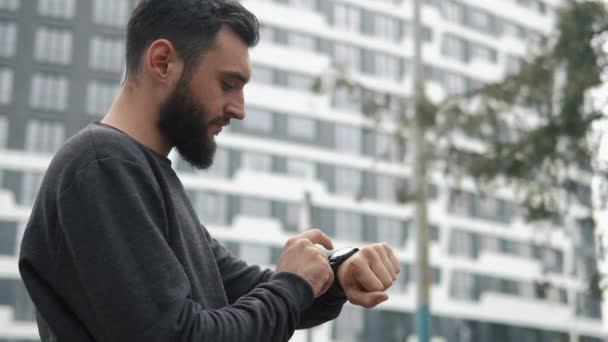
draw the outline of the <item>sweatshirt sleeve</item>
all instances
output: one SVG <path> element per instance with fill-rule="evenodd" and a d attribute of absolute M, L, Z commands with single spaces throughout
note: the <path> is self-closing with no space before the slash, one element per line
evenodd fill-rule
<path fill-rule="evenodd" d="M 121 160 L 108 159 L 91 162 L 58 198 L 58 214 L 67 256 L 73 264 L 82 293 L 77 296 L 86 300 L 73 310 L 96 341 L 223 341 L 227 342 L 288 341 L 298 324 L 300 313 L 312 304 L 312 290 L 302 279 L 293 274 L 281 273 L 259 278 L 260 282 L 246 294 L 234 299 L 229 306 L 219 309 L 208 309 L 189 298 L 190 284 L 187 276 L 166 241 L 167 221 L 161 193 L 152 175 L 136 164 Z"/>
<path fill-rule="evenodd" d="M 273 277 L 274 273 L 270 270 L 262 270 L 257 266 L 249 266 L 242 260 L 236 257 L 217 241 L 212 239 L 213 250 L 222 275 L 224 284 L 228 297 L 230 303 L 245 295 L 259 284 L 267 281 Z M 310 307 L 301 312 L 300 321 L 297 327 L 299 329 L 310 328 L 334 319 L 339 315 L 343 306 L 346 301 L 346 297 L 341 289 L 335 284 L 323 295 L 315 299 Z"/>

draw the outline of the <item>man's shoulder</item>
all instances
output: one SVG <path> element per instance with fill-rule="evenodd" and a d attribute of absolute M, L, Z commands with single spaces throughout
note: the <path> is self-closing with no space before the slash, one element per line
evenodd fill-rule
<path fill-rule="evenodd" d="M 88 167 L 93 163 L 109 159 L 139 164 L 146 159 L 141 148 L 130 136 L 112 127 L 98 123 L 92 123 L 84 128 L 67 140 L 54 157 L 46 173 L 51 174 L 55 179 L 69 182 L 75 178 L 82 171 Z M 58 184 L 59 188 L 63 188 L 66 184 Z"/>

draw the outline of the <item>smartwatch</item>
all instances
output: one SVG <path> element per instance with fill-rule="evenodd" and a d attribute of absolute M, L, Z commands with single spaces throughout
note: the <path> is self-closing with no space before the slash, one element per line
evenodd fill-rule
<path fill-rule="evenodd" d="M 338 269 L 340 265 L 357 252 L 360 250 L 358 248 L 348 247 L 350 248 L 345 248 L 338 250 L 330 255 L 328 260 L 331 267 L 334 272 L 334 274 L 337 274 Z"/>

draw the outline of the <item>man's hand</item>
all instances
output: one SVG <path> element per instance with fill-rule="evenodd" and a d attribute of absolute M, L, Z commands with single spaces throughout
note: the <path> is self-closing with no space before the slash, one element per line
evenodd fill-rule
<path fill-rule="evenodd" d="M 315 244 L 319 244 L 329 250 L 333 249 L 333 245 L 329 237 L 321 231 L 317 229 L 313 229 L 291 238 L 287 242 L 283 250 L 276 269 L 277 272 L 289 272 L 294 273 L 305 279 L 309 283 L 313 290 L 315 299 L 327 291 L 334 281 L 334 275 L 328 261 L 327 257 Z"/>
<path fill-rule="evenodd" d="M 362 306 L 367 308 L 371 308 L 387 300 L 388 296 L 385 292 L 395 281 L 400 270 L 400 264 L 391 247 L 385 243 L 381 243 L 368 246 L 362 249 L 347 260 L 338 268 L 338 279 L 349 301 L 354 304 Z"/>

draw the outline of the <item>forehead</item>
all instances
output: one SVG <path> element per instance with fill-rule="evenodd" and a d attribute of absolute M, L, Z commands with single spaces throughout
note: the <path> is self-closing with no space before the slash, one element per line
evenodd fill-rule
<path fill-rule="evenodd" d="M 209 49 L 201 59 L 200 66 L 206 73 L 211 72 L 225 72 L 242 74 L 248 80 L 251 76 L 251 67 L 249 57 L 249 48 L 240 38 L 240 37 L 229 28 L 225 26 L 220 29 L 217 35 L 214 45 Z"/>

